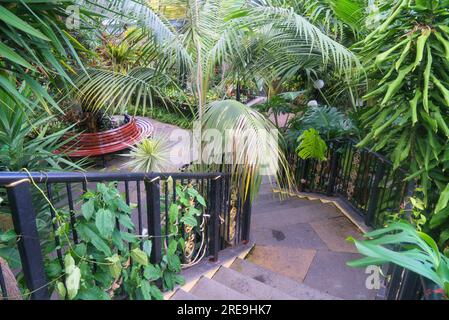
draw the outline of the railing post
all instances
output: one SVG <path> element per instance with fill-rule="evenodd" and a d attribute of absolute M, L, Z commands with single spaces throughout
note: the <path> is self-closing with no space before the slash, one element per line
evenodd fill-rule
<path fill-rule="evenodd" d="M 370 197 L 368 207 L 365 218 L 365 224 L 369 226 L 372 226 L 372 220 L 374 216 L 378 202 L 379 196 L 379 184 L 385 172 L 385 167 L 383 161 L 380 161 L 375 173 L 374 182 L 373 180 L 372 188 L 370 193 Z"/>
<path fill-rule="evenodd" d="M 251 184 L 250 182 L 247 192 L 245 200 L 243 206 L 242 237 L 242 242 L 243 244 L 247 244 L 249 242 L 250 238 L 250 233 L 251 215 L 252 211 L 251 194 Z"/>
<path fill-rule="evenodd" d="M 13 223 L 15 231 L 18 236 L 18 247 L 24 276 L 26 284 L 31 293 L 31 299 L 36 300 L 49 300 L 49 295 L 47 285 L 47 281 L 44 270 L 44 264 L 36 223 L 36 218 L 32 202 L 32 196 L 30 190 L 30 183 L 28 179 L 22 179 L 6 186 L 8 198 L 12 212 Z"/>
<path fill-rule="evenodd" d="M 326 193 L 327 196 L 331 196 L 334 194 L 335 190 L 335 184 L 338 168 L 338 145 L 335 141 L 333 144 L 333 150 L 330 161 L 330 169 L 329 180 L 327 188 Z"/>
<path fill-rule="evenodd" d="M 211 258 L 210 260 L 214 262 L 218 260 L 218 256 L 220 241 L 220 206 L 221 184 L 222 180 L 220 175 L 217 177 L 212 179 L 211 181 L 210 196 L 209 194 L 210 216 L 209 247 Z"/>
<path fill-rule="evenodd" d="M 147 207 L 147 215 L 148 235 L 152 242 L 152 248 L 150 260 L 152 264 L 159 264 L 162 260 L 162 251 L 161 224 L 160 213 L 161 215 L 160 206 L 160 177 L 157 177 L 151 180 L 145 180 L 146 197 Z"/>

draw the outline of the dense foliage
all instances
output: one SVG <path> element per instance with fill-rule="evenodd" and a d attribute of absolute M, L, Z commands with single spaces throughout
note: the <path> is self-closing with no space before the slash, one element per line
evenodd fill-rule
<path fill-rule="evenodd" d="M 369 104 L 361 118 L 362 125 L 368 132 L 359 146 L 372 146 L 375 151 L 382 151 L 390 155 L 395 167 L 403 166 L 409 168 L 411 179 L 417 179 L 424 193 L 424 200 L 430 209 L 435 209 L 435 214 L 448 216 L 449 211 L 447 195 L 449 191 L 449 177 L 443 173 L 449 168 L 449 150 L 447 142 L 449 135 L 449 63 L 449 12 L 447 1 L 412 1 L 404 0 L 393 4 L 387 0 L 380 9 L 389 14 L 382 25 L 367 36 L 359 45 L 368 73 L 368 79 L 371 90 L 365 97 Z M 449 222 L 441 218 L 438 226 L 441 233 L 439 242 L 443 249 L 449 236 L 446 231 Z M 442 192 L 436 207 L 439 191 Z"/>

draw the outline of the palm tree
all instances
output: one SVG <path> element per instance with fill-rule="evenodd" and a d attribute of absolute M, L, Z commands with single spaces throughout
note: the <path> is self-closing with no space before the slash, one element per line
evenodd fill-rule
<path fill-rule="evenodd" d="M 113 72 L 101 70 L 91 70 L 89 78 L 83 77 L 79 83 L 84 100 L 95 104 L 96 108 L 117 96 L 121 96 L 120 104 L 133 102 L 145 106 L 142 97 L 147 93 L 154 92 L 156 87 L 154 79 L 175 70 L 186 74 L 190 77 L 191 89 L 196 98 L 198 106 L 198 116 L 201 120 L 206 102 L 206 94 L 212 85 L 212 80 L 217 70 L 226 65 L 241 65 L 240 69 L 266 79 L 269 83 L 279 78 L 286 79 L 302 68 L 316 68 L 326 65 L 332 65 L 334 69 L 343 72 L 352 72 L 357 63 L 355 56 L 348 50 L 330 38 L 292 9 L 272 6 L 268 1 L 214 0 L 209 1 L 197 0 L 187 0 L 186 5 L 186 22 L 179 32 L 163 18 L 152 11 L 145 3 L 134 0 L 114 1 L 115 11 L 121 13 L 113 16 L 114 21 L 124 21 L 132 24 L 141 29 L 141 35 L 137 44 L 145 65 L 137 67 L 139 71 L 131 70 L 129 74 L 117 74 Z M 146 70 L 152 70 L 150 77 Z M 108 10 L 114 11 L 109 4 Z"/>

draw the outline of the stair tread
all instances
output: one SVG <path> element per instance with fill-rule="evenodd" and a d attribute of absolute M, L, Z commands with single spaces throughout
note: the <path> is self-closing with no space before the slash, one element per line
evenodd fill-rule
<path fill-rule="evenodd" d="M 251 298 L 240 293 L 218 282 L 213 280 L 206 277 L 202 277 L 197 283 L 190 291 L 190 293 L 196 296 L 200 299 L 205 300 L 250 300 Z"/>
<path fill-rule="evenodd" d="M 196 296 L 189 292 L 187 292 L 181 289 L 178 289 L 175 293 L 170 299 L 171 300 L 200 300 L 200 298 Z"/>
<path fill-rule="evenodd" d="M 259 300 L 294 300 L 295 298 L 282 291 L 254 279 L 236 271 L 222 266 L 215 274 L 212 279 L 222 284 L 251 298 Z"/>
<path fill-rule="evenodd" d="M 253 205 L 253 210 L 255 214 L 267 213 L 268 212 L 285 210 L 298 209 L 309 209 L 312 207 L 321 207 L 332 210 L 335 210 L 335 206 L 330 203 L 323 203 L 320 201 L 314 200 L 292 199 L 286 199 L 288 200 L 278 201 L 280 200 L 271 201 L 255 202 Z"/>
<path fill-rule="evenodd" d="M 306 300 L 337 300 L 338 298 L 322 292 L 297 281 L 293 279 L 267 269 L 249 261 L 237 258 L 230 268 L 256 281 L 260 281 L 262 283 L 285 293 L 297 299 Z"/>
<path fill-rule="evenodd" d="M 320 203 L 320 204 L 302 207 L 292 208 L 279 208 L 267 211 L 262 211 L 255 208 L 252 209 L 254 213 L 251 225 L 252 228 L 265 228 L 268 226 L 272 228 L 280 227 L 300 223 L 305 223 L 342 216 L 342 214 L 333 204 L 332 207 L 328 205 Z"/>

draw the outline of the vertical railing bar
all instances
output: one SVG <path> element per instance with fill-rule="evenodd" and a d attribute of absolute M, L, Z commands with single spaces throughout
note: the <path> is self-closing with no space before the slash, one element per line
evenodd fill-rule
<path fill-rule="evenodd" d="M 141 191 L 140 182 L 138 179 L 136 182 L 137 201 L 138 222 L 138 231 L 140 236 L 141 236 L 143 232 L 142 223 L 142 210 Z"/>
<path fill-rule="evenodd" d="M 168 182 L 166 179 L 164 182 L 164 186 L 165 190 L 164 191 L 165 197 L 164 201 L 165 209 L 165 240 L 167 247 L 169 243 L 169 197 Z"/>
<path fill-rule="evenodd" d="M 8 198 L 12 212 L 12 218 L 15 231 L 19 237 L 18 242 L 18 248 L 22 265 L 22 268 L 26 284 L 31 293 L 31 299 L 36 300 L 49 300 L 49 293 L 47 287 L 47 282 L 44 270 L 44 263 L 38 233 L 36 223 L 36 218 L 34 208 L 32 202 L 32 197 L 30 189 L 30 183 L 28 179 L 22 179 L 10 184 L 6 186 Z"/>
<path fill-rule="evenodd" d="M 72 183 L 68 182 L 66 184 L 67 195 L 68 199 L 70 222 L 71 227 L 72 231 L 73 241 L 74 239 L 75 244 L 78 244 L 78 237 L 77 232 L 75 228 L 75 224 L 76 222 L 74 208 L 73 201 L 73 197 L 72 193 L 71 184 Z"/>
<path fill-rule="evenodd" d="M 242 242 L 243 244 L 247 244 L 250 240 L 251 217 L 251 212 L 252 207 L 251 204 L 251 181 L 249 185 L 249 186 L 243 206 L 243 223 L 242 230 L 243 228 Z"/>
<path fill-rule="evenodd" d="M 125 200 L 127 205 L 130 205 L 130 197 L 129 186 L 129 182 L 127 181 L 124 182 L 125 188 Z"/>
<path fill-rule="evenodd" d="M 212 256 L 210 260 L 214 262 L 218 260 L 219 245 L 220 241 L 219 232 L 219 225 L 220 221 L 219 212 L 219 202 L 218 204 L 220 191 L 222 181 L 221 176 L 212 179 L 211 182 L 210 197 L 209 195 L 210 203 L 210 207 L 211 223 L 209 243 L 210 255 Z"/>
<path fill-rule="evenodd" d="M 373 226 L 374 222 L 375 221 L 373 221 L 377 206 L 379 202 L 379 184 L 385 172 L 385 167 L 383 162 L 379 161 L 376 171 L 372 189 L 371 188 L 370 199 L 368 206 L 368 209 L 366 213 L 365 220 L 365 224 L 369 226 Z"/>
<path fill-rule="evenodd" d="M 151 180 L 145 180 L 147 208 L 148 235 L 152 242 L 152 250 L 150 259 L 152 264 L 159 264 L 162 259 L 161 227 L 160 210 L 160 177 L 157 177 Z"/>
<path fill-rule="evenodd" d="M 329 196 L 333 195 L 335 192 L 335 182 L 337 177 L 338 161 L 338 156 L 337 147 L 338 147 L 335 142 L 333 146 L 333 150 L 330 161 L 330 168 L 328 184 L 326 192 L 326 195 Z"/>
<path fill-rule="evenodd" d="M 56 215 L 56 214 L 54 210 L 53 205 L 50 205 L 50 214 L 52 221 L 52 227 L 54 234 L 55 239 L 55 243 L 57 248 L 56 250 L 58 259 L 61 266 L 63 269 L 64 265 L 62 255 L 60 239 L 56 232 L 59 227 L 58 223 L 59 222 L 55 221 Z M 51 183 L 47 183 L 46 185 L 47 189 L 47 196 L 51 204 L 53 204 L 53 200 L 52 187 Z"/>

